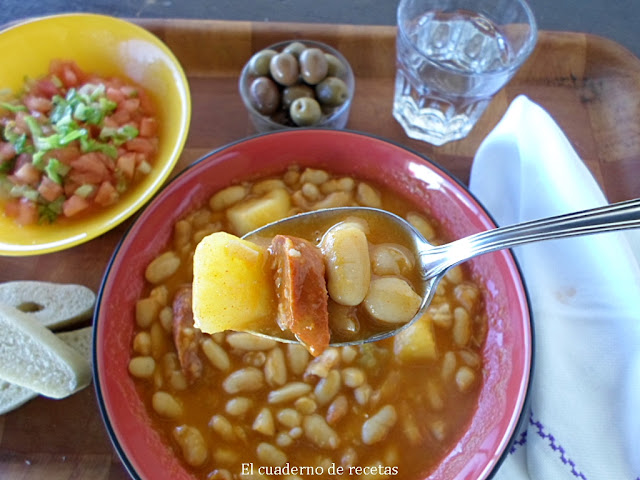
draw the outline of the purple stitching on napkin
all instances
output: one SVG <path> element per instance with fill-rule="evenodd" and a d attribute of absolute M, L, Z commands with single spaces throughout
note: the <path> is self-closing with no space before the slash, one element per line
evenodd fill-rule
<path fill-rule="evenodd" d="M 536 427 L 538 436 L 549 441 L 549 445 L 552 450 L 560 453 L 560 460 L 566 465 L 570 466 L 572 475 L 577 478 L 584 480 L 588 480 L 584 474 L 577 470 L 575 462 L 566 456 L 566 452 L 563 446 L 558 444 L 557 445 L 555 437 L 551 433 L 547 433 L 545 427 L 541 422 L 534 420 L 532 411 L 530 411 L 529 420 L 529 424 Z M 515 453 L 519 447 L 527 443 L 527 436 L 528 430 L 525 430 L 513 444 L 509 452 L 511 454 Z"/>

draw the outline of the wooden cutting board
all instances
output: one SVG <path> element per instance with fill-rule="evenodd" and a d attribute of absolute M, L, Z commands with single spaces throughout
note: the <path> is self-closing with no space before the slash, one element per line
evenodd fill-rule
<path fill-rule="evenodd" d="M 547 110 L 556 120 L 601 185 L 611 202 L 640 197 L 640 60 L 615 42 L 586 34 L 561 32 L 540 32 L 538 44 L 532 56 L 514 78 L 495 98 L 468 138 L 438 148 L 409 138 L 391 116 L 395 62 L 395 27 L 237 22 L 201 20 L 138 20 L 138 23 L 155 33 L 172 49 L 184 67 L 190 82 L 193 105 L 191 129 L 184 152 L 174 174 L 208 152 L 253 133 L 237 89 L 237 78 L 243 65 L 256 50 L 281 40 L 308 38 L 325 42 L 339 49 L 351 63 L 356 76 L 356 91 L 348 128 L 374 134 L 395 141 L 427 156 L 467 184 L 474 153 L 482 140 L 496 124 L 517 95 L 524 94 Z M 0 478 L 64 480 L 69 479 L 124 479 L 129 477 L 112 447 L 100 417 L 93 387 L 64 400 L 37 398 L 15 411 L 0 417 Z M 103 272 L 117 243 L 132 220 L 87 243 L 61 252 L 31 257 L 0 257 L 0 282 L 23 279 L 33 279 L 83 284 L 98 292 Z"/>

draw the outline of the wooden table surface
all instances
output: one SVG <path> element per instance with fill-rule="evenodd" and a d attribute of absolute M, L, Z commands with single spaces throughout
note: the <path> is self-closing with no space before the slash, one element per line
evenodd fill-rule
<path fill-rule="evenodd" d="M 640 197 L 640 72 L 640 60 L 614 42 L 586 34 L 541 32 L 536 50 L 514 79 L 497 95 L 476 127 L 466 139 L 438 147 L 409 139 L 391 116 L 395 61 L 395 28 L 370 26 L 231 22 L 200 20 L 146 20 L 137 22 L 163 39 L 182 63 L 190 82 L 193 105 L 191 131 L 175 173 L 210 151 L 253 133 L 237 90 L 237 78 L 242 66 L 254 51 L 281 40 L 305 38 L 323 41 L 339 49 L 351 63 L 356 75 L 356 92 L 347 128 L 375 134 L 398 142 L 429 157 L 466 183 L 474 153 L 482 140 L 501 118 L 510 102 L 519 94 L 524 94 L 547 110 L 556 120 L 601 185 L 611 202 Z M 0 478 L 23 479 L 123 479 L 129 477 L 111 445 L 100 416 L 94 391 L 91 387 L 64 400 L 37 398 L 17 410 L 0 417 Z M 0 257 L 0 281 L 31 279 L 83 284 L 98 291 L 105 266 L 130 221 L 89 242 L 61 252 L 31 257 Z"/>

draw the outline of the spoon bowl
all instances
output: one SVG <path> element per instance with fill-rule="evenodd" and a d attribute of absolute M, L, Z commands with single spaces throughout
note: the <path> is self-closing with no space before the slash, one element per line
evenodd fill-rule
<path fill-rule="evenodd" d="M 315 243 L 320 244 L 322 233 L 332 226 L 349 218 L 359 218 L 365 220 L 371 228 L 392 233 L 396 242 L 409 249 L 416 259 L 420 272 L 421 284 L 417 292 L 422 298 L 420 309 L 413 319 L 399 326 L 395 325 L 366 337 L 347 341 L 331 341 L 330 346 L 358 345 L 384 339 L 395 335 L 416 321 L 430 304 L 439 282 L 449 269 L 478 255 L 537 241 L 627 229 L 640 227 L 640 198 L 605 206 L 488 230 L 456 240 L 447 244 L 435 246 L 431 244 L 408 222 L 399 216 L 381 209 L 366 207 L 348 207 L 330 208 L 303 213 L 268 224 L 245 235 L 243 239 L 266 245 L 277 234 L 298 236 Z M 281 341 L 297 343 L 293 337 L 267 335 L 260 332 L 252 333 Z"/>

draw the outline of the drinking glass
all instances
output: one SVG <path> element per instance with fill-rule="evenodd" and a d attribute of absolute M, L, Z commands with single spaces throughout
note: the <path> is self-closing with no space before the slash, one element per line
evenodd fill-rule
<path fill-rule="evenodd" d="M 537 38 L 537 26 L 533 13 L 525 0 L 400 0 L 397 13 L 398 19 L 396 50 L 396 76 L 393 115 L 410 137 L 438 145 L 466 137 L 494 96 L 514 75 L 534 49 Z"/>

